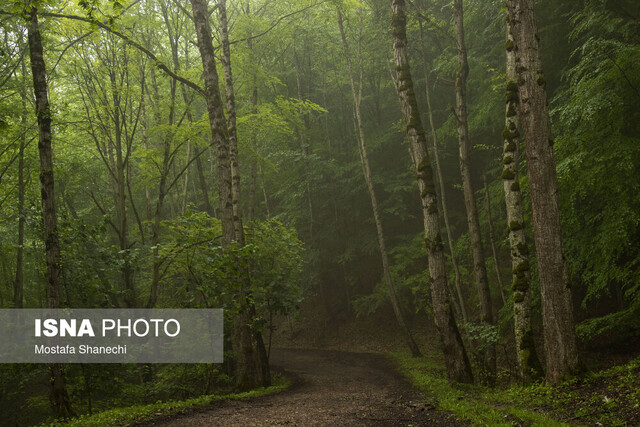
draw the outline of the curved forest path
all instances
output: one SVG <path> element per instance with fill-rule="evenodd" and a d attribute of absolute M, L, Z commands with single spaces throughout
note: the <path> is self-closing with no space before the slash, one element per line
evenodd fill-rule
<path fill-rule="evenodd" d="M 144 425 L 167 426 L 275 426 L 279 425 L 302 426 L 421 426 L 427 425 L 448 426 L 466 425 L 449 414 L 438 411 L 432 407 L 424 405 L 420 392 L 414 388 L 395 370 L 384 356 L 375 354 L 342 352 L 336 351 L 279 349 L 273 351 L 271 357 L 273 366 L 293 378 L 294 384 L 284 392 L 248 400 L 217 402 L 211 409 L 161 420 Z"/>

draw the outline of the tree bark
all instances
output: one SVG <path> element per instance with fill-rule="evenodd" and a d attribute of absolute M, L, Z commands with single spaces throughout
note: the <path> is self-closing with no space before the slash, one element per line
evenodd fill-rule
<path fill-rule="evenodd" d="M 46 307 L 52 309 L 57 309 L 60 305 L 60 274 L 61 262 L 59 242 L 57 228 L 57 216 L 56 212 L 52 144 L 51 123 L 52 119 L 49 105 L 46 69 L 36 7 L 32 5 L 29 12 L 28 35 L 29 50 L 36 106 L 36 112 L 39 134 L 38 146 L 40 162 L 40 175 L 42 208 L 45 249 L 45 259 L 47 268 L 46 287 Z M 49 368 L 50 372 L 50 402 L 55 417 L 69 418 L 74 415 L 65 382 L 64 373 L 61 364 L 51 364 Z"/>
<path fill-rule="evenodd" d="M 424 46 L 422 24 L 420 21 L 420 32 L 421 48 L 425 63 L 425 92 L 427 104 L 427 111 L 433 142 L 434 158 L 440 190 L 440 196 L 444 222 L 447 235 L 451 259 L 454 270 L 454 283 L 458 300 L 459 311 L 465 324 L 468 320 L 468 316 L 462 292 L 462 288 L 461 277 L 457 260 L 454 251 L 454 244 L 450 225 L 446 200 L 446 195 L 443 176 L 440 161 L 437 134 L 435 128 L 430 97 L 429 82 L 429 73 L 426 67 L 426 52 Z"/>
<path fill-rule="evenodd" d="M 27 129 L 27 92 L 26 79 L 27 73 L 26 66 L 26 62 L 23 58 L 21 65 L 22 69 L 21 102 L 22 109 L 21 120 L 22 130 L 23 134 L 20 141 L 18 160 L 18 233 L 16 263 L 16 271 L 14 285 L 14 294 L 13 296 L 14 308 L 23 308 L 24 278 L 23 272 L 24 244 L 24 234 L 25 218 L 24 205 L 25 193 L 24 170 L 24 152 L 26 143 Z M 20 31 L 20 45 L 23 45 L 23 37 Z"/>
<path fill-rule="evenodd" d="M 492 217 L 490 197 L 489 188 L 487 183 L 486 174 L 482 175 L 485 197 L 488 223 L 489 241 L 494 261 L 496 277 L 499 287 L 502 302 L 504 305 L 506 301 L 504 293 L 504 284 L 502 279 L 500 270 L 499 265 L 499 259 L 497 253 L 497 249 L 495 244 L 494 233 L 493 221 Z"/>
<path fill-rule="evenodd" d="M 220 27 L 220 33 L 222 49 L 221 63 L 223 68 L 226 98 L 227 122 L 230 165 L 231 167 L 233 215 L 233 219 L 235 239 L 240 245 L 244 244 L 244 232 L 242 224 L 242 215 L 240 195 L 240 174 L 238 164 L 238 152 L 235 99 L 231 61 L 230 47 L 226 9 L 226 0 L 218 0 L 218 8 Z"/>
<path fill-rule="evenodd" d="M 481 316 L 480 320 L 483 325 L 488 326 L 493 324 L 493 313 L 489 286 L 487 277 L 485 260 L 473 187 L 471 168 L 466 98 L 466 85 L 469 69 L 467 59 L 467 54 L 464 39 L 463 12 L 462 0 L 454 0 L 454 16 L 456 31 L 456 40 L 458 55 L 458 67 L 455 84 L 456 100 L 456 112 L 460 159 L 460 168 L 467 219 L 473 257 L 475 281 L 479 298 Z M 484 369 L 489 383 L 493 383 L 496 369 L 495 348 L 494 343 L 488 343 L 483 358 Z"/>
<path fill-rule="evenodd" d="M 431 292 L 435 323 L 443 346 L 448 377 L 451 382 L 471 383 L 473 378 L 469 362 L 448 298 L 446 267 L 443 242 L 439 230 L 438 205 L 432 170 L 428 153 L 426 149 L 426 138 L 418 109 L 407 53 L 406 20 L 404 0 L 392 0 L 392 30 L 394 54 L 396 69 L 396 87 L 400 100 L 412 157 L 416 172 L 424 220 L 425 240 L 428 253 L 429 271 L 431 278 Z"/>
<path fill-rule="evenodd" d="M 363 173 L 369 194 L 376 228 L 383 269 L 383 276 L 389 293 L 389 297 L 396 319 L 404 336 L 406 343 L 414 357 L 422 356 L 419 348 L 412 335 L 401 308 L 396 292 L 390 270 L 387 250 L 382 222 L 379 211 L 376 193 L 374 188 L 372 174 L 367 154 L 364 126 L 362 120 L 360 107 L 362 98 L 362 71 L 360 68 L 360 77 L 357 90 L 355 81 L 352 61 L 344 29 L 342 14 L 338 10 L 338 24 L 344 48 L 345 55 L 348 68 L 349 78 L 353 99 L 357 129 L 358 132 L 356 137 L 358 144 Z"/>
<path fill-rule="evenodd" d="M 520 115 L 526 147 L 534 235 L 538 264 L 542 305 L 543 329 L 545 342 L 546 378 L 551 384 L 556 384 L 579 368 L 579 362 L 576 345 L 570 284 L 563 248 L 558 197 L 558 185 L 553 151 L 549 116 L 533 0 L 508 0 L 507 5 L 514 42 L 516 78 L 519 99 Z"/>
<path fill-rule="evenodd" d="M 196 28 L 197 40 L 203 66 L 203 74 L 205 86 L 205 97 L 217 163 L 217 174 L 220 209 L 219 213 L 222 227 L 222 238 L 225 245 L 230 245 L 235 239 L 233 219 L 233 204 L 231 188 L 232 184 L 229 148 L 229 143 L 226 120 L 224 114 L 222 101 L 218 87 L 219 83 L 210 27 L 208 17 L 209 17 L 206 0 L 191 0 L 193 19 Z"/>
<path fill-rule="evenodd" d="M 526 237 L 522 207 L 522 197 L 519 180 L 519 147 L 520 143 L 519 130 L 517 77 L 515 67 L 515 47 L 510 24 L 507 23 L 506 62 L 506 76 L 507 80 L 506 99 L 505 127 L 503 133 L 503 170 L 502 175 L 505 198 L 511 257 L 512 273 L 512 283 L 514 306 L 514 329 L 518 375 L 526 383 L 537 377 L 542 373 L 533 339 L 531 328 L 531 307 L 529 249 Z"/>
<path fill-rule="evenodd" d="M 234 209 L 233 170 L 237 165 L 233 166 L 229 135 L 218 84 L 219 84 L 210 27 L 208 19 L 209 16 L 205 0 L 191 0 L 193 19 L 196 29 L 199 50 L 203 64 L 203 73 L 205 85 L 205 95 L 214 145 L 216 149 L 221 222 L 223 235 L 223 245 L 229 247 L 235 240 L 242 245 L 243 237 L 239 205 Z M 259 332 L 251 330 L 251 322 L 255 314 L 255 308 L 243 288 L 239 296 L 239 312 L 234 319 L 234 338 L 237 356 L 236 386 L 240 389 L 247 389 L 270 383 L 268 363 L 265 359 L 266 351 Z M 223 52 L 230 70 L 228 34 L 227 39 L 223 44 Z M 225 87 L 232 83 L 231 74 L 225 73 Z M 237 189 L 239 193 L 239 175 L 236 170 L 235 174 Z M 224 21 L 226 27 L 226 11 L 224 11 Z M 224 8 L 224 1 L 218 4 Z M 225 28 L 222 33 L 227 33 Z"/>

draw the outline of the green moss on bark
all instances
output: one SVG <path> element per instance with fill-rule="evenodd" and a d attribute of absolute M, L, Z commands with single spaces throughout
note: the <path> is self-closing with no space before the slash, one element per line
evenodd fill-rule
<path fill-rule="evenodd" d="M 515 178 L 515 175 L 513 171 L 508 168 L 504 168 L 502 173 L 501 178 L 506 180 L 510 180 Z"/>

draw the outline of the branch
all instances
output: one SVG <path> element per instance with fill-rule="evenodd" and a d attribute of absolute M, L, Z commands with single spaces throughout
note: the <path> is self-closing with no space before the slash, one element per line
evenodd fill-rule
<path fill-rule="evenodd" d="M 119 37 L 129 44 L 142 52 L 155 62 L 156 66 L 172 78 L 186 85 L 194 90 L 203 97 L 204 95 L 204 90 L 197 84 L 187 79 L 176 74 L 164 64 L 149 50 L 140 44 L 119 31 L 110 27 L 109 25 L 80 16 L 54 13 L 43 13 L 42 16 L 67 19 L 81 21 L 86 23 L 95 25 Z"/>
<path fill-rule="evenodd" d="M 314 4 L 305 7 L 301 9 L 282 16 L 275 21 L 269 28 L 262 32 L 258 34 L 252 36 L 237 40 L 231 41 L 229 43 L 230 45 L 246 41 L 255 39 L 264 35 L 269 32 L 273 29 L 283 20 L 287 18 L 302 12 L 306 11 L 306 10 L 322 4 L 329 0 L 324 0 Z"/>

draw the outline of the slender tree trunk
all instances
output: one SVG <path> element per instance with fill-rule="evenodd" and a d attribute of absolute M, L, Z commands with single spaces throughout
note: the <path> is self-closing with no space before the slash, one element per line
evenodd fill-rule
<path fill-rule="evenodd" d="M 224 246 L 230 246 L 235 241 L 243 237 L 242 233 L 236 237 L 234 221 L 234 212 L 231 156 L 230 151 L 230 141 L 220 93 L 210 26 L 208 20 L 209 16 L 205 0 L 191 0 L 193 19 L 195 25 L 199 49 L 203 65 L 203 73 L 205 85 L 205 95 L 214 145 L 216 149 L 219 190 L 220 212 Z M 262 353 L 266 354 L 266 349 L 257 342 L 255 349 L 250 338 L 256 338 L 256 334 L 250 330 L 250 322 L 255 312 L 251 311 L 254 306 L 247 301 L 243 301 L 247 296 L 241 291 L 241 309 L 234 321 L 234 333 L 237 356 L 237 365 L 236 380 L 238 388 L 246 389 L 267 383 L 271 379 L 266 377 L 268 373 L 268 364 L 265 368 Z M 228 48 L 228 37 L 226 43 Z"/>
<path fill-rule="evenodd" d="M 187 168 L 184 173 L 184 177 L 182 193 L 182 199 L 180 208 L 180 212 L 183 217 L 186 213 L 187 199 L 189 179 L 189 168 Z M 191 154 L 191 144 L 192 143 L 188 142 L 186 152 L 186 161 L 189 162 Z"/>
<path fill-rule="evenodd" d="M 506 301 L 504 293 L 504 284 L 502 279 L 500 270 L 499 265 L 499 261 L 497 253 L 497 249 L 495 244 L 493 223 L 491 209 L 490 195 L 488 186 L 486 178 L 486 174 L 482 174 L 485 196 L 488 221 L 489 241 L 492 252 L 494 260 L 496 276 L 499 286 L 502 302 L 504 305 Z"/>
<path fill-rule="evenodd" d="M 149 297 L 146 304 L 146 308 L 152 308 L 156 305 L 158 297 L 158 293 L 161 277 L 160 268 L 161 264 L 161 260 L 159 256 L 159 251 L 161 220 L 165 199 L 167 195 L 167 182 L 171 161 L 171 141 L 172 137 L 165 135 L 163 143 L 163 159 L 158 186 L 158 197 L 153 214 L 153 218 L 151 226 L 151 242 L 153 260 L 152 267 L 152 273 Z M 156 123 L 160 123 L 160 97 L 154 70 L 151 72 Z M 170 83 L 170 99 L 168 125 L 173 126 L 175 119 L 175 106 L 176 88 L 177 82 L 173 79 Z"/>
<path fill-rule="evenodd" d="M 418 109 L 407 53 L 406 20 L 404 0 L 392 0 L 392 30 L 394 54 L 396 69 L 396 87 L 401 103 L 403 116 L 419 188 L 424 220 L 425 236 L 431 280 L 431 292 L 435 323 L 442 343 L 449 380 L 453 382 L 472 383 L 473 378 L 469 362 L 451 307 L 448 296 L 446 266 L 444 254 L 444 246 L 439 230 L 438 204 L 431 165 L 426 146 L 426 137 Z"/>
<path fill-rule="evenodd" d="M 493 313 L 489 286 L 487 277 L 485 260 L 473 187 L 471 168 L 466 99 L 466 85 L 469 69 L 467 59 L 467 54 L 464 39 L 463 14 L 462 0 L 454 0 L 454 16 L 456 31 L 456 39 L 458 55 L 458 67 L 455 84 L 456 94 L 456 113 L 459 143 L 460 167 L 465 205 L 473 258 L 475 280 L 479 299 L 482 324 L 488 326 L 493 324 Z M 484 367 L 489 383 L 493 383 L 496 369 L 495 346 L 492 342 L 486 345 L 483 361 Z"/>
<path fill-rule="evenodd" d="M 271 217 L 270 207 L 268 195 L 266 189 L 265 181 L 264 177 L 264 173 L 261 166 L 259 166 L 259 170 L 263 195 L 265 205 L 266 213 L 266 217 L 269 218 Z"/>
<path fill-rule="evenodd" d="M 203 203 L 206 211 L 209 215 L 215 216 L 215 214 L 211 204 L 208 191 L 208 187 L 206 183 L 206 180 L 202 163 L 201 156 L 196 157 L 196 168 L 198 175 L 198 181 L 200 188 L 202 196 Z"/>
<path fill-rule="evenodd" d="M 253 67 L 252 76 L 251 105 L 251 114 L 255 115 L 259 112 L 257 108 L 258 102 L 258 91 L 257 68 L 257 63 L 253 46 L 252 32 L 250 28 L 247 34 L 247 44 L 250 54 L 251 62 Z M 255 218 L 256 192 L 258 167 L 256 159 L 254 158 L 251 164 L 251 176 L 249 196 L 249 221 L 253 221 Z M 252 130 L 252 144 L 256 157 L 258 151 L 257 134 L 256 130 Z M 250 16 L 250 2 L 246 2 L 246 12 L 247 16 Z"/>
<path fill-rule="evenodd" d="M 299 139 L 302 153 L 305 157 L 304 161 L 305 165 L 304 172 L 304 176 L 306 188 L 307 202 L 309 214 L 309 241 L 313 243 L 314 215 L 314 210 L 312 201 L 311 190 L 309 166 L 308 157 L 311 152 L 311 148 L 308 140 L 307 140 L 303 131 L 299 131 Z M 296 48 L 294 38 L 293 53 L 295 65 L 295 71 L 297 91 L 298 98 L 300 102 L 304 101 L 301 79 L 301 67 Z M 301 109 L 300 114 L 303 121 L 305 130 L 308 129 L 308 125 L 307 120 Z"/>
<path fill-rule="evenodd" d="M 22 111 L 21 116 L 22 131 L 23 133 L 20 143 L 18 159 L 18 233 L 17 246 L 16 269 L 14 285 L 14 308 L 22 308 L 24 299 L 23 294 L 24 289 L 23 280 L 24 233 L 25 219 L 24 205 L 25 193 L 24 170 L 24 152 L 26 143 L 27 131 L 27 93 L 26 78 L 27 72 L 25 59 L 21 63 L 22 71 L 21 100 Z M 20 34 L 20 45 L 24 44 L 21 31 Z"/>
<path fill-rule="evenodd" d="M 360 108 L 362 97 L 362 70 L 360 70 L 360 76 L 358 88 L 356 88 L 352 61 L 347 40 L 344 30 L 342 14 L 338 10 L 338 22 L 345 53 L 353 99 L 357 129 L 357 135 L 358 145 L 364 177 L 370 197 L 377 234 L 383 269 L 383 275 L 389 294 L 389 298 L 397 321 L 402 331 L 406 342 L 414 357 L 419 357 L 421 354 L 419 348 L 412 335 L 401 308 L 400 304 L 398 300 L 390 270 L 382 221 L 380 214 L 367 152 L 364 128 L 362 120 Z"/>
<path fill-rule="evenodd" d="M 223 54 L 221 60 L 223 68 L 225 82 L 226 102 L 227 109 L 232 183 L 232 192 L 235 238 L 240 245 L 244 245 L 244 231 L 242 223 L 242 212 L 240 202 L 240 176 L 238 162 L 238 150 L 236 120 L 236 112 L 228 28 L 226 9 L 226 0 L 219 0 L 218 7 L 221 41 Z M 255 367 L 254 379 L 249 376 L 239 375 L 237 379 L 239 385 L 246 384 L 248 379 L 252 383 L 257 380 L 263 386 L 269 386 L 271 382 L 268 356 L 261 332 L 257 331 L 251 324 L 256 316 L 256 311 L 250 291 L 246 287 L 248 283 L 241 286 L 240 299 L 240 311 L 234 320 L 234 329 L 238 340 L 243 340 L 241 345 L 245 348 L 242 357 L 253 357 L 253 361 L 247 360 L 246 367 L 250 366 L 252 362 Z"/>
<path fill-rule="evenodd" d="M 553 153 L 550 123 L 533 0 L 508 0 L 507 5 L 515 49 L 516 84 L 518 88 L 519 104 L 527 157 L 534 236 L 537 255 L 541 291 L 543 326 L 545 342 L 546 379 L 554 385 L 578 369 L 579 363 L 576 345 L 570 284 L 563 248 L 558 197 L 558 184 Z"/>
<path fill-rule="evenodd" d="M 38 147 L 40 160 L 40 175 L 43 216 L 45 251 L 45 258 L 47 269 L 46 294 L 46 307 L 52 309 L 57 309 L 60 305 L 60 277 L 61 261 L 57 227 L 57 216 L 56 212 L 52 144 L 51 123 L 52 119 L 49 105 L 46 69 L 41 38 L 37 16 L 37 8 L 33 5 L 29 13 L 28 36 L 30 57 L 36 106 L 36 111 L 39 133 Z M 54 363 L 49 366 L 50 376 L 50 401 L 54 416 L 68 418 L 74 415 L 65 382 L 64 372 L 61 365 Z"/>
<path fill-rule="evenodd" d="M 231 65 L 231 59 L 226 8 L 226 0 L 218 0 L 218 9 L 220 25 L 220 33 L 222 48 L 221 64 L 223 68 L 226 98 L 227 121 L 229 152 L 231 170 L 232 186 L 233 220 L 235 236 L 235 240 L 240 244 L 244 244 L 244 231 L 242 225 L 242 216 L 240 196 L 240 174 L 238 164 L 238 149 L 237 136 L 236 117 L 235 94 L 233 84 L 233 77 Z"/>
<path fill-rule="evenodd" d="M 514 331 L 516 347 L 516 356 L 519 376 L 525 382 L 529 382 L 534 378 L 540 376 L 541 369 L 533 339 L 531 327 L 531 307 L 529 249 L 526 237 L 519 179 L 519 150 L 520 140 L 519 136 L 518 97 L 517 77 L 515 67 L 515 46 L 509 22 L 507 25 L 506 60 L 506 74 L 507 80 L 505 126 L 503 133 L 503 170 L 502 175 L 508 224 L 512 271 L 512 283 L 514 306 Z"/>
<path fill-rule="evenodd" d="M 446 194 L 440 159 L 437 135 L 434 122 L 430 97 L 429 80 L 428 82 L 429 73 L 425 65 L 425 92 L 427 104 L 427 110 L 433 142 L 434 157 L 440 190 L 441 202 L 445 227 L 446 230 L 451 259 L 454 270 L 454 281 L 460 313 L 464 322 L 468 322 L 468 316 L 462 290 L 461 277 L 457 260 L 454 251 L 454 244 L 449 219 L 446 198 Z M 422 23 L 420 23 L 420 33 L 422 53 L 426 64 L 426 51 L 424 45 Z"/>
<path fill-rule="evenodd" d="M 117 84 L 116 72 L 115 69 L 110 69 L 109 74 L 112 95 L 113 109 L 112 113 L 115 139 L 114 140 L 115 160 L 113 161 L 114 171 L 114 190 L 116 213 L 117 218 L 119 247 L 123 257 L 122 270 L 125 303 L 127 307 L 131 308 L 136 306 L 136 297 L 133 282 L 133 272 L 130 264 L 128 252 L 129 248 L 128 243 L 128 225 L 126 207 L 125 155 L 123 153 L 122 130 L 123 130 L 121 121 L 127 120 L 124 116 L 121 116 L 121 100 L 120 89 Z M 115 51 L 113 57 L 113 65 L 115 68 Z"/>
<path fill-rule="evenodd" d="M 230 245 L 235 239 L 233 219 L 233 204 L 231 190 L 231 169 L 229 155 L 229 143 L 226 120 L 224 115 L 223 106 L 218 86 L 219 82 L 217 73 L 210 26 L 208 20 L 207 4 L 205 0 L 191 0 L 193 16 L 201 59 L 203 63 L 203 74 L 205 86 L 205 98 L 213 140 L 213 145 L 215 149 L 220 211 L 219 213 L 222 227 L 222 238 L 226 245 Z"/>

